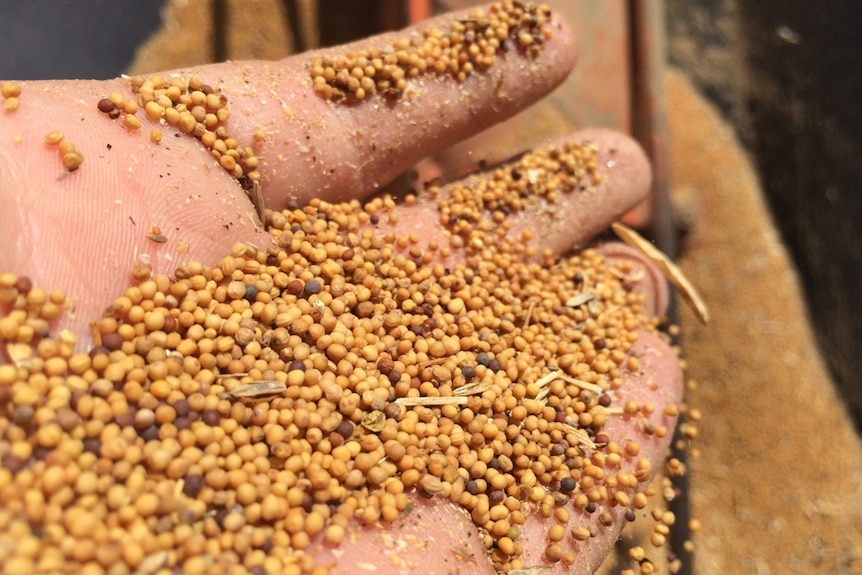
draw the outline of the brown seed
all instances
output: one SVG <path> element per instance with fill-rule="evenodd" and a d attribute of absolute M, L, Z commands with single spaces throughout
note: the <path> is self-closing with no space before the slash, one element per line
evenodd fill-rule
<path fill-rule="evenodd" d="M 117 106 L 111 100 L 107 98 L 103 98 L 97 103 L 97 107 L 100 112 L 107 114 L 116 110 Z"/>

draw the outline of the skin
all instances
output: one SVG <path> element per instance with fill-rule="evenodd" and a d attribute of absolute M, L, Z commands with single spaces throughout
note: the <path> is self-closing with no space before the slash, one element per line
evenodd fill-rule
<path fill-rule="evenodd" d="M 180 263 L 195 260 L 214 265 L 238 240 L 263 245 L 269 240 L 242 189 L 191 136 L 176 137 L 171 127 L 155 125 L 139 112 L 143 127 L 132 133 L 96 110 L 96 103 L 112 91 L 131 96 L 127 80 L 24 82 L 18 111 L 0 114 L 0 246 L 0 270 L 30 276 L 35 286 L 64 289 L 75 309 L 57 324 L 86 335 L 88 323 L 131 283 L 129 271 L 143 253 L 149 257 L 154 273 L 170 274 Z M 314 95 L 306 66 L 312 56 L 307 53 L 280 61 L 226 63 L 179 71 L 184 76 L 197 75 L 226 94 L 232 109 L 226 128 L 245 147 L 258 127 L 266 132 L 265 140 L 256 145 L 266 205 L 271 208 L 299 205 L 314 197 L 335 201 L 364 197 L 385 185 L 421 158 L 505 118 L 542 97 L 564 79 L 575 63 L 575 41 L 565 23 L 555 18 L 552 37 L 538 57 L 532 60 L 511 52 L 484 76 L 474 76 L 462 85 L 448 79 L 424 79 L 414 82 L 411 96 L 392 106 L 375 106 L 373 100 L 352 106 L 336 106 Z M 451 504 L 417 499 L 417 508 L 404 520 L 386 528 L 357 526 L 336 550 L 316 540 L 310 552 L 345 574 L 376 564 L 378 573 L 414 572 L 418 567 L 427 573 L 492 573 L 477 533 L 465 512 Z M 627 136 L 603 130 L 589 130 L 567 136 L 577 141 L 588 139 L 597 144 L 605 183 L 588 193 L 567 195 L 551 217 L 538 210 L 520 216 L 513 233 L 534 228 L 533 246 L 559 253 L 593 236 L 646 195 L 650 180 L 649 166 L 641 150 Z M 622 398 L 657 405 L 650 422 L 672 428 L 674 419 L 662 415 L 663 406 L 679 401 L 683 380 L 677 359 L 665 343 L 644 333 L 634 349 L 643 369 L 627 375 Z M 551 573 L 591 573 L 608 553 L 624 520 L 620 508 L 613 508 L 616 523 L 585 543 L 564 538 L 564 550 L 576 553 L 576 562 L 568 572 L 558 562 Z M 642 454 L 658 467 L 669 441 L 646 436 L 639 417 L 617 417 L 607 429 L 615 442 L 639 441 Z M 409 208 L 399 206 L 398 230 L 429 238 L 441 237 L 433 202 L 421 201 Z M 633 259 L 648 272 L 639 286 L 655 313 L 661 314 L 667 301 L 666 284 L 652 268 L 629 249 L 616 245 L 604 248 L 612 258 Z M 45 134 L 60 129 L 85 157 L 83 167 L 63 178 L 60 154 L 43 143 Z M 548 525 L 533 515 L 523 529 L 526 565 L 542 564 Z M 590 516 L 574 513 L 569 527 L 596 523 L 599 511 Z M 161 245 L 146 239 L 151 226 L 158 226 L 169 240 Z M 160 145 L 149 142 L 149 132 L 159 126 L 164 135 Z M 387 46 L 392 35 L 361 42 L 365 45 Z M 453 548 L 467 549 L 472 559 L 453 553 Z M 624 461 L 630 468 L 637 458 Z"/>

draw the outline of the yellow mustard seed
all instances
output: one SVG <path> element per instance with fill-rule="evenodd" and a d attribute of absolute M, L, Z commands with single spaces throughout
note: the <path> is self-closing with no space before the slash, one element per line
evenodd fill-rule
<path fill-rule="evenodd" d="M 72 142 L 67 139 L 61 139 L 58 143 L 58 150 L 61 155 L 65 155 L 76 151 L 76 146 Z"/>
<path fill-rule="evenodd" d="M 164 112 L 164 108 L 155 101 L 149 101 L 144 107 L 145 113 L 148 119 L 152 121 L 157 121 L 161 119 Z"/>
<path fill-rule="evenodd" d="M 2 86 L 2 94 L 3 98 L 16 98 L 20 96 L 22 92 L 22 87 L 19 83 L 12 81 L 5 81 Z"/>
<path fill-rule="evenodd" d="M 123 118 L 123 125 L 127 128 L 134 130 L 139 129 L 142 125 L 139 119 L 135 116 L 130 114 L 126 114 Z"/>
<path fill-rule="evenodd" d="M 80 152 L 72 151 L 64 154 L 62 158 L 62 162 L 67 171 L 72 172 L 76 170 L 80 167 L 84 160 L 83 156 Z"/>
<path fill-rule="evenodd" d="M 585 541 L 591 537 L 591 533 L 588 528 L 583 526 L 579 526 L 572 530 L 572 535 L 575 540 L 580 541 Z"/>
<path fill-rule="evenodd" d="M 64 140 L 64 136 L 63 132 L 57 131 L 53 131 L 48 133 L 45 137 L 45 143 L 50 146 L 60 145 L 60 142 Z"/>
<path fill-rule="evenodd" d="M 553 542 L 557 542 L 562 541 L 565 536 L 566 532 L 564 526 L 559 524 L 555 524 L 549 529 L 548 534 L 549 539 Z"/>

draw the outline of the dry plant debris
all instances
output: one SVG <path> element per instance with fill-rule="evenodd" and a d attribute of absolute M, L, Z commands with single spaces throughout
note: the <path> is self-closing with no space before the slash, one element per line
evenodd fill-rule
<path fill-rule="evenodd" d="M 709 314 L 707 306 L 692 283 L 688 280 L 680 269 L 671 259 L 633 229 L 619 222 L 614 222 L 611 227 L 618 237 L 628 245 L 637 249 L 646 255 L 651 261 L 679 291 L 680 294 L 690 307 L 702 325 L 709 322 Z"/>

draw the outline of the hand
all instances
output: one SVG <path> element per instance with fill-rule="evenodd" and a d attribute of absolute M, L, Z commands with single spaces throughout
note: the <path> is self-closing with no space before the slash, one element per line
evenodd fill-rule
<path fill-rule="evenodd" d="M 131 282 L 130 270 L 146 256 L 154 274 L 172 275 L 177 266 L 193 260 L 215 265 L 239 241 L 268 246 L 269 238 L 244 190 L 197 139 L 138 112 L 139 128 L 129 128 L 97 109 L 97 103 L 114 92 L 135 99 L 128 79 L 105 81 L 24 82 L 18 110 L 0 115 L 3 211 L 0 215 L 0 242 L 9 248 L 0 252 L 0 268 L 30 278 L 35 286 L 64 289 L 75 311 L 56 323 L 86 337 L 88 324 Z M 304 205 L 313 198 L 336 202 L 362 198 L 377 190 L 421 158 L 516 112 L 559 84 L 574 64 L 574 41 L 564 22 L 553 20 L 545 26 L 552 34 L 532 56 L 513 49 L 485 72 L 474 72 L 462 84 L 447 76 L 411 80 L 408 89 L 396 97 L 366 97 L 364 101 L 337 105 L 314 91 L 309 70 L 315 54 L 304 54 L 277 62 L 225 63 L 176 72 L 182 78 L 198 77 L 226 97 L 231 113 L 224 125 L 232 138 L 255 155 L 265 206 L 276 210 Z M 413 513 L 385 528 L 356 525 L 336 550 L 315 539 L 310 549 L 320 562 L 336 562 L 340 573 L 378 566 L 378 573 L 406 571 L 489 573 L 492 569 L 474 525 L 458 507 L 438 499 L 417 500 Z M 588 193 L 560 196 L 552 215 L 536 210 L 515 215 L 509 235 L 536 249 L 537 260 L 545 249 L 560 253 L 588 239 L 647 194 L 650 170 L 639 147 L 622 134 L 590 129 L 567 137 L 567 141 L 593 141 L 602 182 Z M 643 433 L 645 421 L 671 430 L 676 418 L 663 415 L 663 407 L 678 400 L 682 383 L 678 364 L 667 344 L 644 331 L 630 352 L 641 360 L 639 370 L 624 372 L 621 393 L 626 401 L 658 406 L 653 413 L 612 418 L 605 430 L 621 446 L 634 439 L 640 444 L 640 456 L 625 459 L 621 467 L 631 470 L 639 458 L 660 463 L 669 438 Z M 588 514 L 572 510 L 561 549 L 575 554 L 574 572 L 591 573 L 610 549 L 624 520 L 622 506 L 608 508 L 613 525 L 599 525 L 599 512 Z M 435 199 L 422 199 L 414 205 L 397 207 L 396 233 L 416 233 L 425 248 L 433 241 L 445 246 Z M 535 513 L 521 528 L 525 566 L 543 563 L 550 522 Z M 611 258 L 631 259 L 647 271 L 640 285 L 654 314 L 662 314 L 666 299 L 663 282 L 649 266 L 623 247 L 604 248 Z M 58 148 L 45 145 L 45 135 L 59 131 L 84 158 L 79 168 L 66 174 Z M 574 540 L 570 532 L 578 526 L 595 526 L 596 535 L 583 542 Z M 404 32 L 359 43 L 353 47 L 387 46 Z M 457 248 L 446 260 L 451 264 L 465 260 Z M 456 15 L 436 21 L 444 30 Z M 152 142 L 152 130 L 161 130 L 161 142 Z M 524 231 L 537 230 L 529 240 Z M 163 244 L 150 238 L 163 235 Z"/>

